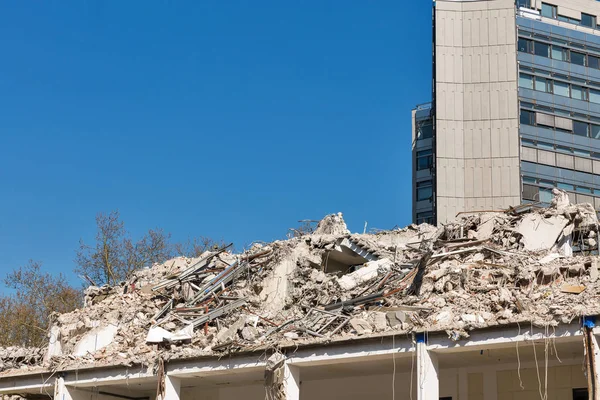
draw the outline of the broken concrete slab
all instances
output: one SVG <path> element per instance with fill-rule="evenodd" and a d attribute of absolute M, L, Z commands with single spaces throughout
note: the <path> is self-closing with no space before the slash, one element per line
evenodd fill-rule
<path fill-rule="evenodd" d="M 390 271 L 391 265 L 391 261 L 387 259 L 382 259 L 377 261 L 367 262 L 364 266 L 349 274 L 345 275 L 337 280 L 338 283 L 341 288 L 346 291 L 351 290 L 356 287 L 377 277 L 379 275 Z"/>
<path fill-rule="evenodd" d="M 538 214 L 528 214 L 521 220 L 516 229 L 523 237 L 522 241 L 524 245 L 524 249 L 530 251 L 537 251 L 550 249 L 554 246 L 563 230 L 569 222 L 566 218 L 561 215 L 556 215 L 548 217 Z"/>
<path fill-rule="evenodd" d="M 358 335 L 362 335 L 372 333 L 371 325 L 365 320 L 364 319 L 356 318 L 352 318 L 349 322 L 353 329 L 356 331 Z"/>
<path fill-rule="evenodd" d="M 111 324 L 94 329 L 82 337 L 80 341 L 76 344 L 73 352 L 75 356 L 83 356 L 90 354 L 107 346 L 112 343 L 118 330 L 118 326 Z"/>

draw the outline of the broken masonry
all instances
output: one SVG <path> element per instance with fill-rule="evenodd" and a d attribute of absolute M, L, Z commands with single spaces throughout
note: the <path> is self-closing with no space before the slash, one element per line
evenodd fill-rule
<path fill-rule="evenodd" d="M 335 339 L 442 331 L 455 341 L 466 339 L 474 329 L 527 322 L 539 326 L 550 327 L 600 313 L 600 297 L 585 294 L 600 292 L 598 264 L 598 221 L 595 210 L 588 204 L 571 204 L 566 193 L 556 189 L 550 207 L 523 205 L 503 211 L 461 213 L 456 220 L 439 227 L 424 224 L 375 233 L 350 234 L 341 214 L 326 215 L 313 233 L 270 243 L 256 243 L 238 255 L 230 251 L 231 245 L 207 252 L 194 259 L 180 257 L 134 272 L 129 280 L 116 286 L 89 287 L 85 292 L 85 307 L 70 313 L 53 315 L 48 344 L 45 348 L 28 349 L 14 348 L 0 349 L 0 371 L 67 368 L 71 365 L 153 365 L 160 371 L 169 360 L 275 349 L 268 359 L 265 380 L 268 399 L 285 398 L 282 375 L 285 353 L 281 349 L 300 344 L 325 344 Z M 588 355 L 597 344 L 589 339 L 585 344 Z"/>

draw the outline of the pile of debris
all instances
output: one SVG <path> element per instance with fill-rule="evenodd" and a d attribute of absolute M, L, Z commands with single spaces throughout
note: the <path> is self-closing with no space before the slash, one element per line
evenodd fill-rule
<path fill-rule="evenodd" d="M 86 290 L 85 308 L 54 317 L 46 358 L 20 364 L 54 368 L 93 363 L 99 365 L 128 365 L 199 356 L 328 342 L 366 336 L 428 331 L 446 331 L 454 341 L 466 337 L 472 329 L 505 324 L 528 322 L 542 326 L 552 326 L 588 315 L 600 314 L 600 299 L 585 293 L 600 291 L 597 251 L 598 220 L 594 210 L 589 204 L 571 205 L 565 193 L 557 190 L 551 207 L 521 206 L 504 211 L 464 214 L 454 222 L 438 228 L 426 224 L 372 234 L 350 234 L 340 214 L 329 215 L 321 221 L 314 233 L 268 244 L 256 244 L 240 254 L 232 254 L 226 246 L 193 259 L 178 258 L 138 271 L 127 281 L 116 287 L 92 287 Z M 0 370 L 18 367 L 0 355 Z"/>
<path fill-rule="evenodd" d="M 44 358 L 46 351 L 44 348 L 33 348 L 11 347 L 0 347 L 0 370 L 17 369 L 23 367 L 40 365 Z"/>

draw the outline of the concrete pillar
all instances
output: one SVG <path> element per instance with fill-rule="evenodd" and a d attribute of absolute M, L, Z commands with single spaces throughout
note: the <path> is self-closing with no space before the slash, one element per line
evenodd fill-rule
<path fill-rule="evenodd" d="M 181 379 L 166 375 L 165 378 L 165 393 L 164 400 L 180 400 L 181 383 Z"/>
<path fill-rule="evenodd" d="M 416 348 L 417 352 L 417 400 L 439 400 L 439 386 L 438 365 L 437 356 L 433 353 L 427 350 L 426 336 L 423 334 L 417 334 L 417 344 Z"/>
<path fill-rule="evenodd" d="M 300 371 L 299 367 L 292 365 L 286 363 L 284 367 L 284 378 L 285 386 L 286 400 L 300 400 Z"/>
<path fill-rule="evenodd" d="M 588 383 L 588 398 L 591 400 L 600 400 L 600 371 L 597 369 L 600 367 L 598 359 L 600 356 L 600 350 L 597 339 L 593 332 L 596 325 L 596 321 L 594 317 L 584 317 L 583 320 L 584 344 L 584 353 L 587 379 Z"/>
<path fill-rule="evenodd" d="M 66 388 L 63 377 L 58 377 L 55 381 L 54 399 L 57 400 L 71 400 L 71 399 Z"/>
<path fill-rule="evenodd" d="M 91 391 L 89 390 L 86 391 L 71 387 L 71 388 L 66 385 L 63 377 L 58 377 L 55 381 L 54 400 L 85 400 L 89 399 L 91 395 Z"/>

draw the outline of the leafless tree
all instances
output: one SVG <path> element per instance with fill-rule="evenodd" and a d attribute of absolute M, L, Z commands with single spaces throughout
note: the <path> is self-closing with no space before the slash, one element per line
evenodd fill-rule
<path fill-rule="evenodd" d="M 118 211 L 113 211 L 108 214 L 99 213 L 96 218 L 97 230 L 95 243 L 90 246 L 80 240 L 80 246 L 76 253 L 76 272 L 98 285 L 105 284 L 114 285 L 126 279 L 132 271 L 157 263 L 161 263 L 173 257 L 178 256 L 196 257 L 208 250 L 221 246 L 223 242 L 219 242 L 203 236 L 191 238 L 184 242 L 172 243 L 170 234 L 159 228 L 149 230 L 140 240 L 134 241 L 127 233 Z"/>
<path fill-rule="evenodd" d="M 119 211 L 113 211 L 108 214 L 101 213 L 97 214 L 96 219 L 97 231 L 95 244 L 91 247 L 80 240 L 79 248 L 76 252 L 76 257 L 75 262 L 77 266 L 75 270 L 78 273 L 88 277 L 95 282 L 115 285 L 126 277 L 128 273 L 128 266 L 123 256 L 124 252 L 124 246 L 125 234 L 124 223 L 120 220 Z"/>
<path fill-rule="evenodd" d="M 214 250 L 221 247 L 225 245 L 225 242 L 221 240 L 220 241 L 216 241 L 208 237 L 202 236 L 198 236 L 200 237 L 189 238 L 184 242 L 175 243 L 173 246 L 174 250 L 174 254 L 178 256 L 193 257 L 198 257 L 206 251 Z"/>
<path fill-rule="evenodd" d="M 18 345 L 23 346 L 39 346 L 46 342 L 50 315 L 54 312 L 62 313 L 72 311 L 81 305 L 82 299 L 82 293 L 68 284 L 65 276 L 61 274 L 54 276 L 46 272 L 42 272 L 41 263 L 30 260 L 28 264 L 17 269 L 7 275 L 4 282 L 7 287 L 14 290 L 14 294 L 0 296 L 0 346 Z"/>

